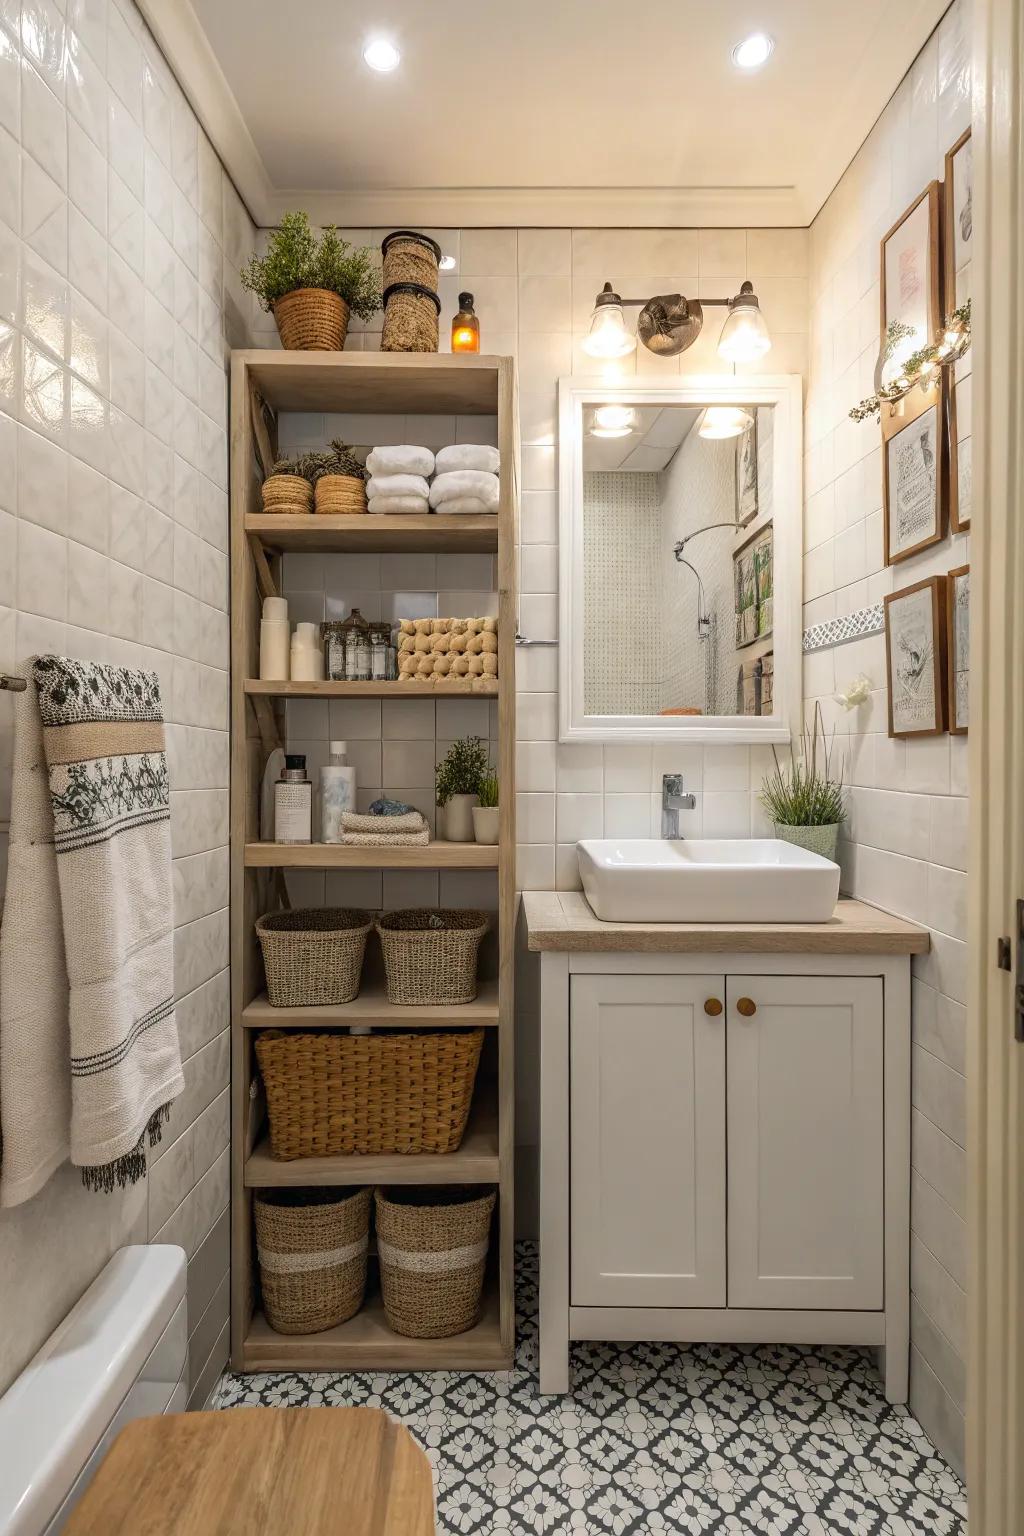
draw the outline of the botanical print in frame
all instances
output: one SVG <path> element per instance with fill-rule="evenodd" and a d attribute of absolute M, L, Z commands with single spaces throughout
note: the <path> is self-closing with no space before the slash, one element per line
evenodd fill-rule
<path fill-rule="evenodd" d="M 885 564 L 892 565 L 941 540 L 945 532 L 941 493 L 942 445 L 939 423 L 939 406 L 937 401 L 887 439 L 883 447 L 883 491 L 885 546 Z"/>
<path fill-rule="evenodd" d="M 940 218 L 940 182 L 932 181 L 881 240 L 881 292 L 880 349 L 886 348 L 889 328 L 894 323 L 908 330 L 896 355 L 905 355 L 936 338 L 942 323 L 940 291 L 941 268 L 939 242 Z M 883 440 L 938 401 L 940 393 L 937 384 L 924 391 L 917 388 L 904 397 L 897 409 L 882 408 Z"/>
<path fill-rule="evenodd" d="M 757 414 L 755 409 L 753 425 L 738 437 L 736 447 L 736 526 L 744 526 L 756 516 L 758 509 L 758 479 Z"/>
<path fill-rule="evenodd" d="M 735 643 L 737 648 L 750 644 L 757 638 L 757 613 L 756 582 L 752 550 L 748 547 L 734 556 L 734 570 L 736 601 L 736 624 Z"/>
<path fill-rule="evenodd" d="M 970 566 L 964 566 L 948 572 L 948 655 L 949 731 L 955 734 L 967 734 L 969 722 L 969 686 L 970 664 L 969 641 L 970 591 Z"/>
<path fill-rule="evenodd" d="M 944 263 L 944 287 L 947 318 L 970 297 L 973 224 L 973 162 L 971 132 L 968 128 L 945 155 L 944 208 L 945 238 Z M 953 531 L 966 531 L 970 526 L 972 513 L 970 396 L 971 352 L 967 353 L 954 364 L 947 381 L 947 398 L 949 454 L 949 516 Z"/>
<path fill-rule="evenodd" d="M 884 597 L 888 707 L 888 735 L 892 737 L 942 734 L 946 727 L 946 578 L 938 575 Z"/>

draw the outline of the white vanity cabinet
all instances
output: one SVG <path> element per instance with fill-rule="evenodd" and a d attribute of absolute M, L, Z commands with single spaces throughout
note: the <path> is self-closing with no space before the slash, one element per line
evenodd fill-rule
<path fill-rule="evenodd" d="M 778 1342 L 876 1345 L 883 1351 L 886 1391 L 891 1401 L 906 1401 L 909 1350 L 910 955 L 928 949 L 927 931 L 854 902 L 840 902 L 835 920 L 822 925 L 633 925 L 600 923 L 577 893 L 530 893 L 523 897 L 529 948 L 540 951 L 540 1373 L 543 1392 L 567 1391 L 571 1339 Z"/>

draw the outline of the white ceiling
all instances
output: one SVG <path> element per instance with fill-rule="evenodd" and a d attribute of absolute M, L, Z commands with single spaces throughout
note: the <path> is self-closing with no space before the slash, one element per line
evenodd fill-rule
<path fill-rule="evenodd" d="M 637 407 L 637 427 L 631 435 L 619 438 L 601 438 L 585 435 L 583 441 L 583 467 L 585 471 L 661 472 L 666 467 L 702 413 L 701 408 L 670 407 Z"/>
<path fill-rule="evenodd" d="M 692 0 L 514 0 L 483 6 L 476 0 L 384 0 L 358 5 L 330 0 L 294 0 L 288 5 L 227 0 L 141 0 L 143 10 L 255 217 L 266 223 L 303 193 L 313 215 L 347 224 L 422 223 L 805 224 L 821 206 L 942 13 L 949 0 Z M 756 27 L 775 37 L 775 53 L 763 71 L 746 76 L 731 64 L 731 47 Z M 373 35 L 386 35 L 402 49 L 402 63 L 391 75 L 374 74 L 361 60 L 362 45 Z"/>

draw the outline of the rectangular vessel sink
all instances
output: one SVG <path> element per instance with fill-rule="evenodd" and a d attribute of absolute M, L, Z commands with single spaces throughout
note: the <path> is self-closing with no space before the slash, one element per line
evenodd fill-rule
<path fill-rule="evenodd" d="M 617 922 L 825 922 L 833 915 L 838 895 L 840 866 L 814 853 L 776 839 L 725 840 L 597 839 L 577 842 L 577 852 L 584 893 L 597 918 Z"/>

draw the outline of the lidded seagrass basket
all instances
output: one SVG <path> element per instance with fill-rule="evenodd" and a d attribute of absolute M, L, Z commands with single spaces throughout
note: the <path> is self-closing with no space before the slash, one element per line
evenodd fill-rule
<path fill-rule="evenodd" d="M 475 1186 L 426 1187 L 408 1186 L 375 1190 L 376 1233 L 384 1310 L 392 1330 L 409 1338 L 441 1338 L 464 1332 L 478 1322 L 495 1194 Z"/>
<path fill-rule="evenodd" d="M 383 293 L 384 313 L 381 346 L 382 352 L 438 352 L 441 300 L 431 288 L 415 283 L 397 283 L 387 288 Z"/>
<path fill-rule="evenodd" d="M 438 284 L 439 264 L 442 252 L 438 243 L 426 234 L 408 230 L 396 230 L 385 236 L 381 243 L 383 262 L 383 284 L 385 288 L 401 283 L 417 284 L 436 292 Z"/>
<path fill-rule="evenodd" d="M 271 1327 L 282 1334 L 305 1334 L 326 1330 L 350 1319 L 361 1307 L 365 1295 L 371 1190 L 367 1188 L 337 1192 L 320 1189 L 271 1189 L 255 1191 L 253 1204 L 264 1313 Z"/>

